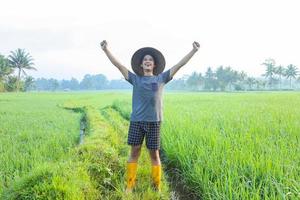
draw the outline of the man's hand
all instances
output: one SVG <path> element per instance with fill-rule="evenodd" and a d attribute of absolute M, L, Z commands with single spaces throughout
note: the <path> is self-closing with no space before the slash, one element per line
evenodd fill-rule
<path fill-rule="evenodd" d="M 200 44 L 198 42 L 194 41 L 193 44 L 193 49 L 194 51 L 198 51 L 200 47 Z"/>
<path fill-rule="evenodd" d="M 178 70 L 187 63 L 198 50 L 200 48 L 200 44 L 199 43 L 195 41 L 194 43 L 193 41 L 193 49 L 182 59 L 175 65 L 171 68 L 170 75 L 172 78 Z"/>
<path fill-rule="evenodd" d="M 106 40 L 103 40 L 100 44 L 100 45 L 103 51 L 104 49 L 104 51 L 107 50 L 107 44 Z"/>
<path fill-rule="evenodd" d="M 128 69 L 121 64 L 112 54 L 107 48 L 107 44 L 106 40 L 103 40 L 100 44 L 100 45 L 102 49 L 105 53 L 109 59 L 112 63 L 114 65 L 118 68 L 126 80 L 128 80 Z"/>

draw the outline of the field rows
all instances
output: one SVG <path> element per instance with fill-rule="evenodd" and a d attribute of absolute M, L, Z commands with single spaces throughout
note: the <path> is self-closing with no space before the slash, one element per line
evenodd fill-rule
<path fill-rule="evenodd" d="M 126 144 L 126 140 L 128 125 L 128 121 L 125 120 L 115 111 L 105 105 L 109 105 L 104 101 L 100 104 L 93 104 L 92 98 L 82 98 L 81 95 L 78 99 L 68 98 L 55 103 L 61 111 L 78 117 L 72 120 L 77 123 L 72 132 L 76 138 L 71 146 L 62 153 L 55 159 L 49 155 L 48 160 L 37 162 L 26 157 L 22 158 L 28 162 L 19 164 L 22 168 L 27 167 L 26 171 L 21 171 L 20 175 L 16 176 L 6 176 L 2 183 L 3 185 L 0 195 L 0 199 L 106 199 L 168 199 L 169 193 L 168 185 L 163 180 L 162 193 L 159 195 L 152 190 L 150 179 L 150 168 L 146 167 L 151 163 L 147 154 L 143 153 L 139 163 L 149 163 L 140 166 L 138 175 L 140 183 L 132 195 L 127 195 L 124 193 L 125 185 L 125 170 L 129 148 Z M 78 146 L 79 128 L 79 120 L 82 116 L 86 119 L 88 124 L 87 135 L 84 139 L 83 145 Z M 41 146 L 46 145 L 51 152 L 46 141 L 50 138 L 30 138 L 27 140 L 20 139 L 25 146 L 30 146 L 32 140 L 36 140 Z M 64 139 L 70 142 L 70 138 L 56 138 L 56 146 L 62 145 Z M 19 148 L 14 148 L 21 155 L 25 153 Z M 55 149 L 51 149 L 53 154 L 60 153 Z M 41 129 L 37 134 L 44 135 L 43 130 Z M 112 94 L 107 102 L 114 98 L 114 94 Z M 10 135 L 18 139 L 19 135 Z M 11 171 L 15 165 L 11 163 Z M 52 117 L 48 114 L 47 119 Z M 4 180 L 10 181 L 5 184 Z M 2 152 L 3 155 L 8 152 Z M 43 154 L 38 155 L 43 157 Z"/>
<path fill-rule="evenodd" d="M 189 188 L 198 194 L 199 198 L 208 199 L 295 199 L 300 198 L 300 111 L 300 93 L 257 93 L 240 94 L 187 94 L 183 95 L 169 94 L 165 100 L 165 119 L 162 129 L 162 145 L 168 161 L 168 166 L 181 172 L 181 177 Z M 119 101 L 114 104 L 126 117 L 130 112 L 129 101 Z"/>
<path fill-rule="evenodd" d="M 1 137 L 0 148 L 0 174 L 0 196 L 4 199 L 18 199 L 16 195 L 30 199 L 32 193 L 41 199 L 47 195 L 52 195 L 52 199 L 158 199 L 149 186 L 150 162 L 145 148 L 140 161 L 139 184 L 136 192 L 131 196 L 124 196 L 124 171 L 129 148 L 126 144 L 127 132 L 131 109 L 131 93 L 118 93 L 57 93 L 33 94 L 7 94 L 0 97 L 0 133 Z M 169 93 L 164 96 L 164 119 L 161 132 L 163 152 L 166 158 L 164 167 L 170 172 L 176 171 L 179 175 L 182 183 L 199 198 L 206 199 L 300 199 L 300 93 L 221 93 L 217 94 L 205 93 Z M 80 119 L 85 116 L 88 121 L 88 134 L 83 145 L 78 146 Z M 165 178 L 161 199 L 167 199 L 171 192 Z"/>

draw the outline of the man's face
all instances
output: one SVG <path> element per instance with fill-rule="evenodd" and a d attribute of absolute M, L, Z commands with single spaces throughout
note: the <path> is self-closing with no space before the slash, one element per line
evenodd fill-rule
<path fill-rule="evenodd" d="M 142 61 L 141 67 L 145 70 L 149 71 L 153 71 L 153 70 L 155 66 L 154 58 L 150 55 L 145 55 Z"/>

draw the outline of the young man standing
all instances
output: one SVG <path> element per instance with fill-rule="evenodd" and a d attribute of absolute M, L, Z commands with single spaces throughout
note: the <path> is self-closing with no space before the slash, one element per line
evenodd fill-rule
<path fill-rule="evenodd" d="M 193 42 L 193 49 L 182 59 L 175 65 L 167 71 L 163 72 L 165 65 L 165 59 L 161 52 L 153 48 L 149 47 L 142 48 L 136 51 L 132 57 L 131 62 L 132 68 L 135 74 L 131 72 L 116 59 L 107 48 L 107 43 L 105 40 L 101 42 L 101 47 L 109 59 L 120 71 L 126 80 L 133 85 L 132 110 L 128 134 L 128 144 L 131 145 L 131 152 L 127 164 L 127 183 L 126 192 L 131 192 L 135 184 L 137 168 L 137 164 L 144 138 L 145 137 L 147 147 L 151 158 L 152 168 L 152 178 L 154 187 L 160 192 L 161 168 L 161 163 L 159 154 L 160 144 L 160 127 L 163 119 L 162 110 L 163 105 L 162 98 L 163 87 L 170 81 L 178 70 L 187 63 L 200 47 L 198 42 Z"/>

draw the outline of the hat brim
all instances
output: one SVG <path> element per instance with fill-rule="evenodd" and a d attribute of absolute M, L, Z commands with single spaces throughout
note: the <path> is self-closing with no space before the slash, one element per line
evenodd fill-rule
<path fill-rule="evenodd" d="M 153 74 L 156 75 L 160 74 L 164 70 L 165 66 L 165 59 L 162 53 L 156 49 L 151 47 L 145 47 L 136 51 L 132 57 L 131 61 L 131 65 L 133 70 L 137 75 L 142 76 L 144 75 L 143 69 L 141 66 L 142 61 L 145 55 L 150 55 L 154 58 L 155 64 L 155 66 L 153 70 Z"/>

